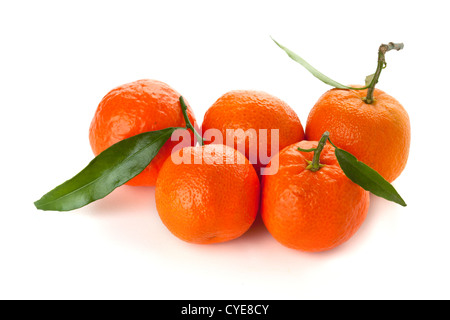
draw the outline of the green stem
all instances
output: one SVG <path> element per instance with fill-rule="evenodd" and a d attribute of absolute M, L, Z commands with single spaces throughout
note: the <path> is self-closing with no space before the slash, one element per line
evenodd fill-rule
<path fill-rule="evenodd" d="M 318 143 L 318 145 L 314 153 L 313 159 L 311 165 L 310 163 L 311 168 L 308 169 L 314 172 L 317 171 L 321 168 L 320 159 L 320 155 L 329 137 L 329 133 L 327 130 L 322 136 Z"/>
<path fill-rule="evenodd" d="M 179 100 L 181 105 L 183 116 L 185 120 L 186 125 L 186 129 L 191 129 L 196 137 L 200 144 L 201 145 L 203 146 L 204 144 L 203 140 L 200 134 L 196 131 L 194 127 L 190 121 L 187 114 L 187 105 L 186 105 L 183 97 L 181 96 L 180 95 Z"/>
<path fill-rule="evenodd" d="M 375 73 L 369 85 L 368 84 L 368 89 L 367 96 L 363 99 L 365 103 L 370 104 L 374 102 L 373 94 L 375 89 L 375 86 L 378 82 L 382 69 L 384 69 L 386 65 L 385 54 L 389 51 L 394 49 L 398 51 L 404 48 L 404 43 L 394 43 L 390 42 L 389 44 L 383 44 L 379 47 L 377 68 Z"/>
<path fill-rule="evenodd" d="M 320 168 L 324 166 L 325 165 L 320 164 L 320 155 L 326 143 L 329 138 L 329 133 L 327 130 L 322 136 L 318 143 L 318 144 L 317 148 L 308 149 L 304 149 L 298 148 L 299 151 L 306 152 L 310 152 L 314 151 L 314 154 L 313 159 L 306 168 L 307 169 L 314 172 L 318 171 Z"/>

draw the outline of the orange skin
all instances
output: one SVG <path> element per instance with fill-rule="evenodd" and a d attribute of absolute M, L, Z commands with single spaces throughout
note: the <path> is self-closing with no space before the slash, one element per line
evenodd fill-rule
<path fill-rule="evenodd" d="M 169 127 L 186 127 L 179 100 L 180 94 L 163 82 L 152 80 L 140 80 L 122 85 L 112 90 L 101 100 L 91 124 L 89 135 L 91 147 L 96 156 L 112 145 L 122 140 L 144 132 L 160 130 Z M 171 154 L 172 150 L 179 142 L 169 139 L 145 170 L 127 183 L 128 185 L 141 186 L 154 186 L 159 171 L 166 158 Z M 186 102 L 188 108 L 187 112 L 191 123 L 195 123 L 194 113 Z M 191 145 L 194 145 L 194 137 L 191 131 Z"/>
<path fill-rule="evenodd" d="M 337 146 L 351 153 L 357 158 L 380 173 L 387 181 L 392 182 L 400 175 L 406 165 L 409 153 L 411 134 L 408 114 L 399 102 L 379 89 L 375 89 L 374 93 L 375 103 L 367 104 L 362 100 L 367 94 L 367 90 L 350 90 L 332 89 L 325 93 L 318 101 L 312 109 L 308 117 L 305 134 L 307 140 L 319 140 L 325 131 L 329 131 L 331 141 Z"/>
<path fill-rule="evenodd" d="M 157 211 L 164 225 L 177 237 L 187 242 L 201 244 L 208 244 L 228 241 L 237 238 L 246 232 L 254 221 L 259 208 L 260 186 L 258 177 L 253 167 L 241 153 L 228 146 L 214 144 L 200 147 L 187 147 L 175 152 L 191 160 L 191 164 L 175 164 L 172 157 L 168 157 L 160 171 L 157 181 L 155 195 Z M 234 164 L 227 163 L 234 161 Z"/>
<path fill-rule="evenodd" d="M 244 132 L 250 129 L 255 129 L 259 140 L 259 129 L 269 129 L 267 136 L 267 155 L 274 156 L 270 154 L 271 146 L 271 138 L 270 129 L 279 129 L 279 147 L 275 153 L 287 146 L 296 142 L 301 141 L 304 137 L 304 131 L 301 123 L 298 117 L 292 108 L 283 101 L 267 93 L 259 91 L 239 90 L 241 91 L 231 91 L 223 95 L 209 108 L 205 114 L 202 126 L 203 134 L 209 129 L 218 129 L 222 134 L 224 140 L 218 142 L 234 147 L 238 150 L 242 150 L 250 160 L 257 159 L 257 161 L 252 161 L 258 174 L 260 173 L 259 168 L 264 167 L 267 163 L 263 164 L 259 156 L 261 147 L 258 144 L 256 156 L 251 150 L 249 146 L 249 136 L 237 136 L 234 141 L 226 141 L 226 129 L 242 129 Z M 205 145 L 211 143 L 211 141 L 205 141 Z"/>
<path fill-rule="evenodd" d="M 274 175 L 263 175 L 261 212 L 264 223 L 274 238 L 286 247 L 309 252 L 315 252 L 329 250 L 338 246 L 350 239 L 362 224 L 366 217 L 369 206 L 369 193 L 346 177 L 339 165 L 334 154 L 334 148 L 329 144 L 325 145 L 320 156 L 320 163 L 326 165 L 315 172 L 306 169 L 308 164 L 306 160 L 312 161 L 314 152 L 300 152 L 296 148 L 308 149 L 317 147 L 317 142 L 303 141 L 287 147 L 281 151 L 277 157 L 279 161 L 279 171 Z"/>

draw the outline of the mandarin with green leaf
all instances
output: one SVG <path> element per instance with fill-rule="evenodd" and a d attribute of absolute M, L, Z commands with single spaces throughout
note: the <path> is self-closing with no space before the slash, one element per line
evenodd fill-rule
<path fill-rule="evenodd" d="M 305 140 L 287 147 L 270 161 L 278 161 L 279 169 L 276 174 L 263 176 L 262 188 L 261 214 L 265 226 L 275 239 L 283 245 L 290 248 L 310 252 L 318 252 L 332 249 L 349 240 L 358 230 L 366 219 L 370 200 L 370 193 L 349 179 L 340 168 L 333 146 L 326 143 L 326 139 L 322 138 L 319 142 Z"/>
<path fill-rule="evenodd" d="M 96 156 L 116 143 L 125 139 L 144 132 L 155 131 L 171 127 L 185 127 L 186 123 L 181 109 L 179 100 L 180 94 L 166 83 L 156 80 L 144 79 L 122 85 L 112 90 L 104 96 L 97 108 L 89 130 L 89 137 L 92 150 Z M 179 142 L 168 140 L 151 162 L 139 175 L 127 182 L 128 185 L 141 186 L 154 186 L 160 169 L 164 161 L 171 153 L 173 149 Z M 187 101 L 187 114 L 191 122 L 195 124 L 194 114 Z M 191 129 L 191 139 L 190 144 L 194 145 L 194 136 Z"/>
<path fill-rule="evenodd" d="M 295 53 L 274 40 L 277 45 L 287 53 L 289 57 L 304 67 L 322 82 L 335 87 L 322 95 L 310 112 L 306 123 L 305 134 L 307 140 L 318 140 L 324 131 L 330 131 L 330 137 L 337 146 L 349 152 L 383 176 L 388 182 L 392 182 L 401 174 L 405 167 L 409 156 L 411 133 L 409 116 L 401 104 L 391 96 L 382 91 L 375 88 L 382 71 L 386 66 L 385 54 L 392 50 L 400 50 L 404 49 L 404 44 L 391 42 L 380 45 L 378 52 L 377 67 L 375 73 L 367 76 L 365 86 L 346 86 L 324 75 Z"/>

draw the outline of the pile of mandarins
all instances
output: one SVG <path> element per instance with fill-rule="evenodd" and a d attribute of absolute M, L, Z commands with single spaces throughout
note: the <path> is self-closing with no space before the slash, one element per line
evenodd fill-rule
<path fill-rule="evenodd" d="M 369 192 L 347 178 L 340 167 L 331 144 L 326 143 L 320 153 L 320 167 L 313 171 L 310 166 L 315 153 L 307 151 L 318 147 L 318 142 L 325 131 L 336 146 L 349 152 L 377 171 L 389 182 L 394 181 L 404 169 L 408 158 L 410 141 L 410 126 L 408 114 L 397 100 L 378 89 L 373 92 L 374 102 L 369 104 L 363 100 L 367 90 L 331 89 L 323 95 L 309 113 L 305 130 L 293 109 L 283 101 L 267 93 L 258 91 L 231 91 L 220 97 L 206 112 L 199 132 L 203 133 L 204 141 L 198 141 L 191 129 L 189 145 L 179 149 L 175 148 L 177 142 L 168 140 L 146 169 L 127 183 L 134 186 L 155 186 L 156 207 L 163 223 L 175 236 L 187 242 L 205 244 L 228 241 L 243 235 L 251 226 L 259 212 L 266 227 L 276 240 L 288 247 L 304 251 L 322 251 L 331 249 L 347 241 L 362 225 L 369 208 Z M 144 132 L 159 130 L 169 127 L 187 127 L 180 105 L 180 94 L 165 83 L 154 80 L 140 80 L 113 89 L 100 102 L 90 128 L 90 143 L 96 156 L 119 141 Z M 275 154 L 270 154 L 270 162 L 264 161 L 260 156 L 272 149 L 275 140 Z M 222 134 L 223 139 L 205 137 L 210 129 Z M 195 124 L 194 113 L 186 101 L 189 120 Z M 232 139 L 224 140 L 230 129 L 237 130 Z M 261 174 L 261 168 L 277 168 L 270 174 Z M 252 144 L 251 137 L 262 142 L 261 132 L 265 132 L 264 143 Z M 183 159 L 188 161 L 176 162 L 173 153 Z M 275 139 L 271 138 L 272 128 L 279 134 Z"/>

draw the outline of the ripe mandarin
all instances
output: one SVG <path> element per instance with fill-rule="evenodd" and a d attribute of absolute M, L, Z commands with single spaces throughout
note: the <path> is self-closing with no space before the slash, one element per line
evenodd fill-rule
<path fill-rule="evenodd" d="M 260 185 L 258 177 L 253 167 L 243 154 L 228 146 L 216 144 L 202 146 L 188 147 L 174 152 L 172 156 L 167 158 L 159 174 L 156 185 L 155 197 L 157 210 L 163 223 L 175 236 L 190 243 L 207 244 L 227 241 L 237 238 L 246 232 L 254 221 L 259 208 L 260 190 Z"/>
<path fill-rule="evenodd" d="M 96 156 L 112 145 L 122 140 L 144 132 L 160 130 L 169 127 L 186 127 L 179 101 L 180 94 L 162 81 L 144 79 L 122 85 L 110 91 L 101 101 L 91 123 L 89 135 L 91 147 Z M 178 142 L 168 140 L 146 169 L 127 183 L 128 185 L 143 186 L 151 186 L 155 185 L 158 173 L 164 161 L 171 153 Z M 191 123 L 195 123 L 194 114 L 186 101 L 188 108 L 187 112 Z M 194 142 L 194 137 L 191 133 L 191 146 Z"/>
<path fill-rule="evenodd" d="M 401 104 L 395 98 L 376 88 L 373 94 L 374 102 L 370 104 L 363 102 L 368 90 L 351 90 L 333 89 L 326 92 L 317 102 L 310 112 L 307 121 L 305 133 L 307 140 L 318 140 L 324 131 L 330 131 L 330 138 L 336 146 L 350 152 L 358 159 L 374 169 L 389 182 L 393 182 L 401 173 L 405 167 L 409 156 L 411 133 L 409 116 Z"/>
<path fill-rule="evenodd" d="M 304 137 L 304 131 L 301 123 L 298 117 L 292 108 L 285 102 L 267 93 L 261 91 L 240 90 L 236 91 L 231 91 L 223 95 L 209 108 L 205 114 L 202 126 L 203 133 L 210 129 L 214 129 L 219 130 L 224 140 L 216 142 L 226 144 L 235 148 L 243 152 L 248 159 L 254 164 L 258 174 L 260 173 L 260 168 L 266 166 L 268 161 L 262 158 L 267 156 L 268 159 L 285 147 L 296 142 L 301 141 Z M 278 141 L 279 145 L 271 155 L 272 141 L 271 129 L 278 129 L 279 139 Z M 236 130 L 232 139 L 227 139 L 227 129 Z M 267 130 L 267 135 L 265 141 L 261 135 L 262 130 Z M 251 148 L 251 143 L 255 143 L 255 148 Z M 206 145 L 212 141 L 205 141 Z M 251 134 L 252 129 L 255 134 Z"/>
<path fill-rule="evenodd" d="M 329 250 L 343 243 L 352 237 L 362 224 L 366 217 L 369 206 L 369 193 L 346 177 L 339 165 L 334 153 L 334 149 L 330 144 L 325 145 L 320 155 L 320 162 L 323 166 L 317 171 L 312 171 L 306 168 L 313 159 L 313 152 L 300 152 L 298 148 L 307 149 L 316 148 L 319 143 L 310 141 L 302 141 L 285 148 L 276 157 L 279 162 L 279 171 L 274 175 L 263 176 L 262 183 L 262 192 L 261 213 L 265 225 L 274 238 L 285 246 L 299 250 L 313 252 Z"/>

